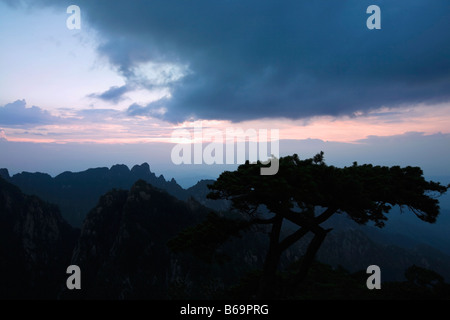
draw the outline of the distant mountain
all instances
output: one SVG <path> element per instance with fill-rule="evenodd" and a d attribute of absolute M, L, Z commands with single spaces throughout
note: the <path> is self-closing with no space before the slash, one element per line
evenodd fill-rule
<path fill-rule="evenodd" d="M 196 184 L 186 190 L 186 191 L 189 196 L 194 198 L 198 201 L 203 205 L 209 208 L 211 208 L 217 211 L 225 211 L 229 210 L 231 204 L 229 201 L 220 199 L 218 200 L 213 200 L 206 198 L 210 190 L 207 186 L 213 184 L 215 180 L 201 180 Z"/>
<path fill-rule="evenodd" d="M 65 270 L 69 266 L 70 258 L 80 230 L 73 229 L 62 217 L 57 207 L 41 200 L 34 196 L 26 196 L 15 186 L 0 178 L 0 299 L 31 298 L 50 299 L 55 297 L 65 279 Z"/>
<path fill-rule="evenodd" d="M 446 250 L 440 250 L 439 246 L 431 244 L 429 240 L 444 238 L 438 231 L 448 227 L 445 223 L 445 219 L 432 225 L 422 221 L 409 212 L 410 217 L 398 216 L 399 212 L 395 210 L 389 214 L 390 218 L 386 223 L 385 227 L 381 229 L 370 225 L 359 225 L 344 215 L 335 215 L 326 222 L 326 228 L 334 228 L 327 236 L 318 253 L 317 260 L 335 267 L 341 266 L 352 272 L 365 269 L 372 264 L 379 265 L 383 272 L 385 280 L 399 281 L 404 280 L 404 270 L 414 264 L 418 266 L 432 270 L 442 275 L 446 280 L 450 282 L 450 256 Z M 308 238 L 295 245 L 287 254 L 300 256 L 306 250 Z M 436 238 L 432 237 L 432 232 L 436 232 Z M 444 244 L 449 241 L 446 236 Z"/>
<path fill-rule="evenodd" d="M 131 170 L 126 165 L 115 165 L 110 168 L 97 168 L 75 173 L 71 172 L 65 172 L 53 178 L 49 175 L 44 173 L 32 173 L 24 172 L 16 174 L 11 177 L 6 169 L 0 169 L 0 175 L 8 181 L 17 186 L 26 194 L 35 195 L 47 201 L 58 205 L 65 219 L 73 226 L 80 227 L 86 215 L 96 204 L 100 196 L 112 189 L 123 189 L 128 190 L 137 180 L 143 180 L 156 187 L 164 190 L 179 199 L 186 200 L 191 195 L 173 180 L 168 181 L 161 175 L 157 177 L 154 173 L 150 171 L 150 166 L 146 163 L 134 166 Z"/>
<path fill-rule="evenodd" d="M 435 271 L 444 277 L 447 281 L 450 280 L 450 256 L 428 245 L 416 242 L 411 244 L 410 248 L 402 247 L 393 243 L 389 244 L 384 244 L 375 241 L 360 229 L 356 228 L 345 231 L 330 232 L 323 244 L 318 254 L 317 259 L 322 262 L 335 267 L 340 265 L 351 272 L 355 272 L 359 270 L 365 270 L 368 266 L 373 264 L 377 265 L 381 268 L 383 275 L 383 281 L 400 281 L 404 280 L 404 271 L 410 266 L 415 265 Z"/>
<path fill-rule="evenodd" d="M 401 213 L 397 210 L 393 210 L 389 220 L 384 228 L 380 230 L 376 228 L 367 228 L 367 234 L 376 241 L 384 244 L 394 243 L 402 247 L 411 248 L 416 245 L 421 243 L 437 249 L 450 256 L 450 237 L 448 232 L 450 229 L 450 210 L 446 209 L 442 209 L 435 223 L 431 224 L 423 222 L 412 214 L 407 212 Z"/>

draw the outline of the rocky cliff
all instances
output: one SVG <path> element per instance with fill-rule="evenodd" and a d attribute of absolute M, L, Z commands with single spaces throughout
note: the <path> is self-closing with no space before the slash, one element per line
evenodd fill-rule
<path fill-rule="evenodd" d="M 182 270 L 177 257 L 170 252 L 167 246 L 167 241 L 173 237 L 184 228 L 197 223 L 206 216 L 208 210 L 195 201 L 191 200 L 185 202 L 178 200 L 167 193 L 155 188 L 140 179 L 129 191 L 113 190 L 102 196 L 96 207 L 91 210 L 84 221 L 79 240 L 73 254 L 72 263 L 80 267 L 83 275 L 83 289 L 79 292 L 71 292 L 67 291 L 62 294 L 62 298 L 143 299 L 163 299 L 168 297 L 170 284 L 180 277 L 186 276 L 187 268 Z"/>
<path fill-rule="evenodd" d="M 65 276 L 66 269 L 70 262 L 70 257 L 78 236 L 78 231 L 65 222 L 56 206 L 45 202 L 36 197 L 24 195 L 20 190 L 0 177 L 0 275 L 0 298 L 54 298 L 59 290 Z"/>

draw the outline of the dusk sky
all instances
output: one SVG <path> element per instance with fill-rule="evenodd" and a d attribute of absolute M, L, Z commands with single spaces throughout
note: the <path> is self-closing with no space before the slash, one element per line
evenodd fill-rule
<path fill-rule="evenodd" d="M 323 150 L 327 164 L 346 166 L 354 161 L 384 165 L 421 166 L 427 176 L 450 176 L 450 0 L 325 0 L 319 1 L 275 0 L 138 0 L 134 1 L 78 0 L 0 0 L 0 168 L 8 168 L 11 174 L 23 171 L 39 171 L 56 175 L 66 170 L 77 171 L 120 163 L 130 166 L 148 162 L 154 172 L 176 179 L 184 186 L 192 185 L 200 178 L 215 178 L 226 166 L 175 165 L 171 162 L 172 134 L 175 130 L 200 125 L 224 132 L 228 128 L 279 130 L 281 156 L 296 153 L 303 159 Z M 72 15 L 65 11 L 71 4 L 81 8 L 81 30 L 69 30 L 65 21 Z M 381 29 L 368 30 L 366 24 L 370 4 L 381 8 Z"/>

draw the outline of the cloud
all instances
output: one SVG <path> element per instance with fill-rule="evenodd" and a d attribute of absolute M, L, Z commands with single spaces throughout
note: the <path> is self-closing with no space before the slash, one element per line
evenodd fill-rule
<path fill-rule="evenodd" d="M 27 109 L 25 100 L 18 100 L 16 101 L 5 105 L 0 108 L 0 125 L 11 126 L 33 126 L 54 123 L 60 119 L 52 115 L 47 111 L 35 106 Z"/>
<path fill-rule="evenodd" d="M 146 105 L 147 106 L 142 106 L 138 104 L 133 104 L 127 109 L 126 114 L 129 116 L 141 116 L 162 117 L 168 111 L 165 107 L 166 104 L 168 99 L 166 97 L 155 102 L 152 102 Z"/>
<path fill-rule="evenodd" d="M 450 58 L 450 39 L 447 35 L 450 25 L 450 2 L 446 0 L 435 0 L 431 6 L 428 0 L 377 0 L 382 16 L 382 30 L 370 30 L 366 29 L 366 9 L 374 0 L 321 1 L 225 0 L 212 1 L 208 0 L 186 1 L 173 0 L 157 1 L 133 1 L 79 0 L 83 18 L 98 32 L 102 40 L 97 51 L 107 57 L 127 80 L 150 88 L 156 83 L 145 77 L 136 77 L 140 70 L 150 63 L 186 70 L 169 81 L 159 81 L 170 89 L 171 95 L 160 101 L 166 111 L 158 116 L 173 123 L 193 117 L 204 119 L 220 119 L 236 121 L 273 117 L 297 119 L 320 115 L 350 115 L 356 112 L 365 112 L 382 107 L 393 107 L 421 103 L 433 104 L 450 100 Z M 112 88 L 101 95 L 113 102 L 122 96 L 121 88 Z M 34 5 L 54 5 L 59 9 L 71 1 L 37 0 Z M 141 116 L 146 110 L 151 116 L 154 109 L 147 106 L 138 111 Z"/>
<path fill-rule="evenodd" d="M 105 123 L 112 122 L 111 118 L 112 119 L 123 119 L 123 112 L 118 110 L 110 109 L 98 109 L 95 108 L 91 109 L 74 110 L 75 117 L 78 118 L 70 122 L 77 123 L 75 122 L 86 123 L 92 122 L 94 123 L 98 122 Z"/>
<path fill-rule="evenodd" d="M 6 134 L 4 130 L 0 128 L 0 141 L 3 140 L 7 140 L 7 138 Z"/>
<path fill-rule="evenodd" d="M 124 99 L 123 95 L 129 91 L 129 89 L 126 85 L 118 87 L 118 86 L 109 87 L 111 88 L 102 93 L 93 93 L 88 95 L 88 97 L 93 98 L 99 99 L 117 104 L 119 102 Z"/>

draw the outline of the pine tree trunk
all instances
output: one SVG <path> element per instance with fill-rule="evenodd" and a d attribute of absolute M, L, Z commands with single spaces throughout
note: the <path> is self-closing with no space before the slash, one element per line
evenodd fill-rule
<path fill-rule="evenodd" d="M 260 284 L 258 295 L 258 299 L 269 299 L 275 297 L 276 289 L 276 275 L 278 264 L 280 258 L 281 252 L 279 245 L 279 240 L 283 217 L 277 215 L 274 222 L 272 226 L 272 230 L 270 234 L 270 239 L 269 248 L 266 257 L 263 270 L 263 274 L 261 279 Z"/>
<path fill-rule="evenodd" d="M 302 259 L 302 262 L 299 271 L 295 277 L 290 290 L 290 294 L 293 294 L 296 288 L 303 282 L 307 275 L 309 269 L 314 261 L 316 255 L 326 236 L 331 229 L 325 230 L 319 227 L 321 230 L 320 232 L 316 232 L 308 247 L 306 252 Z"/>

